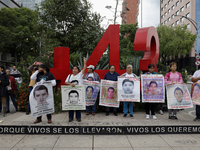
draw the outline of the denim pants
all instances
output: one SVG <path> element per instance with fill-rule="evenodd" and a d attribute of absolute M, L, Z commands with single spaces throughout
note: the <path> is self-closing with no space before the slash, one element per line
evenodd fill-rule
<path fill-rule="evenodd" d="M 86 112 L 88 113 L 92 113 L 90 112 L 95 113 L 96 107 L 96 101 L 95 104 L 92 106 L 86 106 Z M 92 108 L 92 112 L 91 110 Z"/>
<path fill-rule="evenodd" d="M 124 114 L 128 114 L 129 111 L 130 115 L 134 114 L 133 113 L 133 102 L 124 102 L 123 106 L 123 110 Z M 128 107 L 128 105 L 129 105 L 129 106 Z"/>
<path fill-rule="evenodd" d="M 27 110 L 25 111 L 29 112 L 30 110 L 30 100 L 28 103 Z M 33 88 L 33 87 L 30 87 L 29 90 L 29 96 L 31 92 Z"/>
<path fill-rule="evenodd" d="M 113 107 L 113 112 L 117 112 L 117 108 L 115 107 Z M 106 107 L 107 112 L 110 112 L 110 108 L 112 107 Z"/>
<path fill-rule="evenodd" d="M 16 112 L 18 108 L 17 107 L 15 103 L 15 99 L 12 93 L 8 93 L 6 99 L 6 110 L 9 111 L 10 109 L 9 110 L 10 102 L 9 104 L 10 99 L 8 98 L 12 98 L 11 99 L 16 110 Z"/>
<path fill-rule="evenodd" d="M 74 117 L 74 110 L 69 110 L 69 119 L 73 119 Z M 81 118 L 81 110 L 76 110 L 76 118 L 79 119 Z"/>

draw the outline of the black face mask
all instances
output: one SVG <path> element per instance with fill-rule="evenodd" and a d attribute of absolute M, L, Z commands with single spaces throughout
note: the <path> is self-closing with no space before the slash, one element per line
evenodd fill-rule
<path fill-rule="evenodd" d="M 37 66 L 35 69 L 34 67 L 34 70 L 38 70 Z"/>

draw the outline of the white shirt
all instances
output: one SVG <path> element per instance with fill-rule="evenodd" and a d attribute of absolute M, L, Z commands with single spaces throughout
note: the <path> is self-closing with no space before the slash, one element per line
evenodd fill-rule
<path fill-rule="evenodd" d="M 84 79 L 82 79 L 84 74 L 82 74 L 82 71 L 77 74 L 78 75 L 69 74 L 66 80 L 64 81 L 70 83 L 73 81 L 77 81 L 79 82 L 74 82 L 75 85 L 82 85 L 82 80 Z"/>
<path fill-rule="evenodd" d="M 125 77 L 138 77 L 136 75 L 132 73 L 130 74 L 126 73 Z"/>
<path fill-rule="evenodd" d="M 196 78 L 200 77 L 200 70 L 199 70 L 195 71 L 195 72 L 192 77 L 195 78 Z M 199 82 L 200 82 L 200 80 L 196 81 Z"/>

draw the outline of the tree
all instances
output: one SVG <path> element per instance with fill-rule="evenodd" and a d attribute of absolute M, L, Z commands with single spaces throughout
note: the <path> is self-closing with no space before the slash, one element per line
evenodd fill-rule
<path fill-rule="evenodd" d="M 30 48 L 34 46 L 34 39 L 29 36 L 31 36 L 35 34 L 37 27 L 37 16 L 38 12 L 36 11 L 31 10 L 27 8 L 23 7 L 24 8 L 2 8 L 0 11 L 0 46 L 1 52 L 7 53 L 11 53 L 13 57 L 14 56 L 18 56 L 18 58 L 24 56 L 24 57 L 28 54 L 32 54 L 36 52 L 32 49 Z M 17 60 L 18 59 L 14 60 L 17 61 Z"/>
<path fill-rule="evenodd" d="M 40 9 L 41 15 L 40 13 L 41 22 L 47 26 L 47 28 L 51 30 L 56 33 L 56 37 L 61 43 L 60 47 L 61 46 L 69 47 L 71 52 L 82 52 L 85 54 L 88 52 L 92 52 L 99 41 L 103 34 L 103 28 L 100 27 L 101 17 L 99 14 L 93 13 L 91 11 L 91 4 L 86 0 L 69 0 L 65 1 L 61 0 L 46 0 L 41 3 Z"/>
<path fill-rule="evenodd" d="M 190 32 L 187 28 L 187 25 L 182 25 L 173 27 L 171 26 L 164 26 L 162 25 L 157 27 L 158 37 L 159 35 L 160 49 L 160 58 L 162 58 L 163 65 L 164 64 L 166 64 L 166 57 L 171 56 L 178 56 L 178 54 L 184 55 L 189 53 L 194 45 L 194 44 L 196 37 L 196 33 L 195 35 Z"/>

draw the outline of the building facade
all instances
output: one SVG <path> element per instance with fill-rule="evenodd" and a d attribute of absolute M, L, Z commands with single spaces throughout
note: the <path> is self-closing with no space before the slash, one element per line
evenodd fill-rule
<path fill-rule="evenodd" d="M 122 11 L 121 15 L 122 19 L 122 24 L 133 24 L 137 23 L 138 10 L 139 0 L 123 0 L 122 7 Z"/>
<path fill-rule="evenodd" d="M 194 20 L 196 22 L 200 22 L 200 1 L 198 0 L 161 0 L 161 19 L 160 23 L 163 25 L 170 26 L 174 26 L 184 24 L 188 25 L 187 26 L 188 30 L 190 30 L 192 34 L 196 34 L 196 30 L 193 24 L 187 18 Z M 197 42 L 196 42 L 194 47 L 186 57 L 181 59 L 186 59 L 188 65 L 193 67 L 195 66 L 194 61 L 195 63 L 195 54 L 200 53 L 200 50 L 197 50 Z M 181 63 L 184 64 L 185 62 L 180 59 Z M 200 47 L 200 40 L 197 41 L 199 41 L 198 44 Z M 197 36 L 200 36 L 200 34 L 198 33 L 199 35 Z M 198 49 L 200 49 L 199 46 Z"/>
<path fill-rule="evenodd" d="M 23 3 L 23 7 L 26 7 L 31 9 L 34 10 L 36 5 L 38 5 L 44 0 L 14 0 L 18 3 Z"/>

